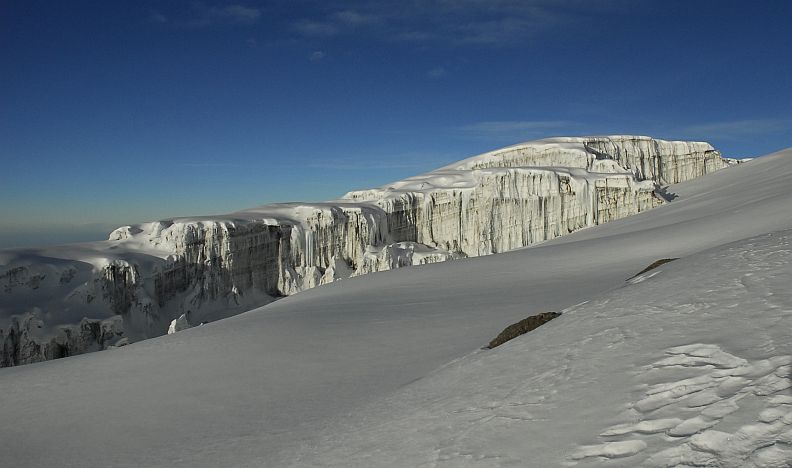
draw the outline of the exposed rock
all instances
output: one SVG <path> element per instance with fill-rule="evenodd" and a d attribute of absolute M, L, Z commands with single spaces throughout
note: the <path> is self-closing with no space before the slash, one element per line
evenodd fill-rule
<path fill-rule="evenodd" d="M 529 332 L 557 317 L 562 314 L 555 312 L 546 312 L 529 317 L 507 327 L 495 338 L 488 344 L 487 348 L 491 349 L 501 345 L 519 336 Z"/>
<path fill-rule="evenodd" d="M 662 259 L 659 259 L 654 262 L 629 279 L 628 280 L 635 278 L 658 267 L 670 262 L 679 259 L 677 258 L 666 258 Z"/>

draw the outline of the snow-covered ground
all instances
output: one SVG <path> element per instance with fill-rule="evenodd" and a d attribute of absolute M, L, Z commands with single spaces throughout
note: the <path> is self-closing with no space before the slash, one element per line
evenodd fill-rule
<path fill-rule="evenodd" d="M 792 306 L 792 231 L 781 231 L 718 247 L 641 274 L 620 288 L 565 311 L 561 317 L 494 350 L 482 350 L 457 361 L 359 412 L 342 427 L 326 430 L 320 443 L 304 449 L 294 466 L 371 467 L 378 466 L 489 467 L 512 466 L 648 466 L 792 467 Z"/>
<path fill-rule="evenodd" d="M 792 278 L 792 231 L 792 149 L 669 188 L 678 198 L 653 210 L 514 252 L 364 276 L 312 289 L 239 316 L 117 349 L 0 371 L 0 450 L 5 465 L 22 466 L 579 466 L 790 466 L 790 382 Z M 491 351 L 479 349 L 508 324 L 545 310 L 565 310 L 564 315 L 528 334 Z M 683 257 L 625 282 L 654 260 Z"/>

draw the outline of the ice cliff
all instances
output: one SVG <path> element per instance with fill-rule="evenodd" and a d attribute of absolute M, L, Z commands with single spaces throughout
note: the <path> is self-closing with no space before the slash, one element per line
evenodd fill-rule
<path fill-rule="evenodd" d="M 707 143 L 656 140 L 648 137 L 613 136 L 548 139 L 525 143 L 482 154 L 439 169 L 374 189 L 350 192 L 340 200 L 330 202 L 274 204 L 220 216 L 174 219 L 117 228 L 107 241 L 49 248 L 0 250 L 0 366 L 13 366 L 118 346 L 239 313 L 277 298 L 347 277 L 401 267 L 497 253 L 536 243 L 649 209 L 665 202 L 657 188 L 701 176 L 732 164 Z"/>

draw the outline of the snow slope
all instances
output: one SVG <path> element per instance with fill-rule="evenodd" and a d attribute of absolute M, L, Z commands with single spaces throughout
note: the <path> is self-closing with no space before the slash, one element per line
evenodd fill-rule
<path fill-rule="evenodd" d="M 788 233 L 765 234 L 792 228 L 792 151 L 786 151 L 670 188 L 679 198 L 656 209 L 525 249 L 492 256 L 384 272 L 319 287 L 235 317 L 114 350 L 0 370 L 0 449 L 5 460 L 16 466 L 347 466 L 411 466 L 417 463 L 488 466 L 555 466 L 568 463 L 634 466 L 652 458 L 659 463 L 683 456 L 731 458 L 726 449 L 768 460 L 784 460 L 782 441 L 787 433 L 783 383 L 789 379 L 786 358 L 792 351 L 784 323 L 792 306 L 789 292 Z M 491 351 L 477 351 L 508 324 L 538 312 L 566 309 L 566 314 L 526 336 Z M 625 287 L 625 281 L 655 259 L 685 257 L 644 275 L 645 280 Z M 684 378 L 691 377 L 699 387 L 714 386 L 694 405 L 684 398 Z M 724 433 L 749 442 L 724 444 Z M 651 432 L 675 429 L 676 438 Z M 763 234 L 748 243 L 727 244 Z M 639 418 L 663 421 L 639 424 Z M 739 407 L 729 415 L 730 401 Z"/>
<path fill-rule="evenodd" d="M 792 304 L 792 231 L 781 231 L 722 246 L 674 262 L 635 278 L 621 288 L 565 311 L 559 318 L 496 349 L 477 351 L 357 414 L 342 430 L 334 426 L 319 444 L 305 449 L 294 466 L 374 467 L 383 466 L 487 467 L 492 466 L 643 466 L 792 467 Z"/>
<path fill-rule="evenodd" d="M 554 138 L 523 143 L 470 158 L 455 164 L 376 189 L 349 192 L 344 199 L 329 202 L 272 204 L 223 215 L 169 219 L 117 228 L 107 241 L 75 245 L 0 251 L 0 366 L 19 365 L 113 347 L 230 316 L 264 304 L 276 298 L 352 276 L 397 268 L 502 252 L 540 242 L 649 209 L 664 202 L 655 189 L 660 184 L 692 179 L 732 165 L 707 143 L 659 140 L 640 136 Z"/>

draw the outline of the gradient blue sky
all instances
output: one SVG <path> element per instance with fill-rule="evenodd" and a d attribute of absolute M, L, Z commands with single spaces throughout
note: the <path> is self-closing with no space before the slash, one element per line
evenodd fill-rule
<path fill-rule="evenodd" d="M 376 1 L 57 1 L 0 1 L 0 247 L 103 238 L 113 226 L 173 216 L 226 212 L 269 202 L 336 198 L 347 190 L 378 185 L 504 145 L 545 136 L 592 134 L 645 134 L 670 139 L 709 140 L 727 156 L 753 156 L 792 146 L 792 1 L 561 0 Z"/>

